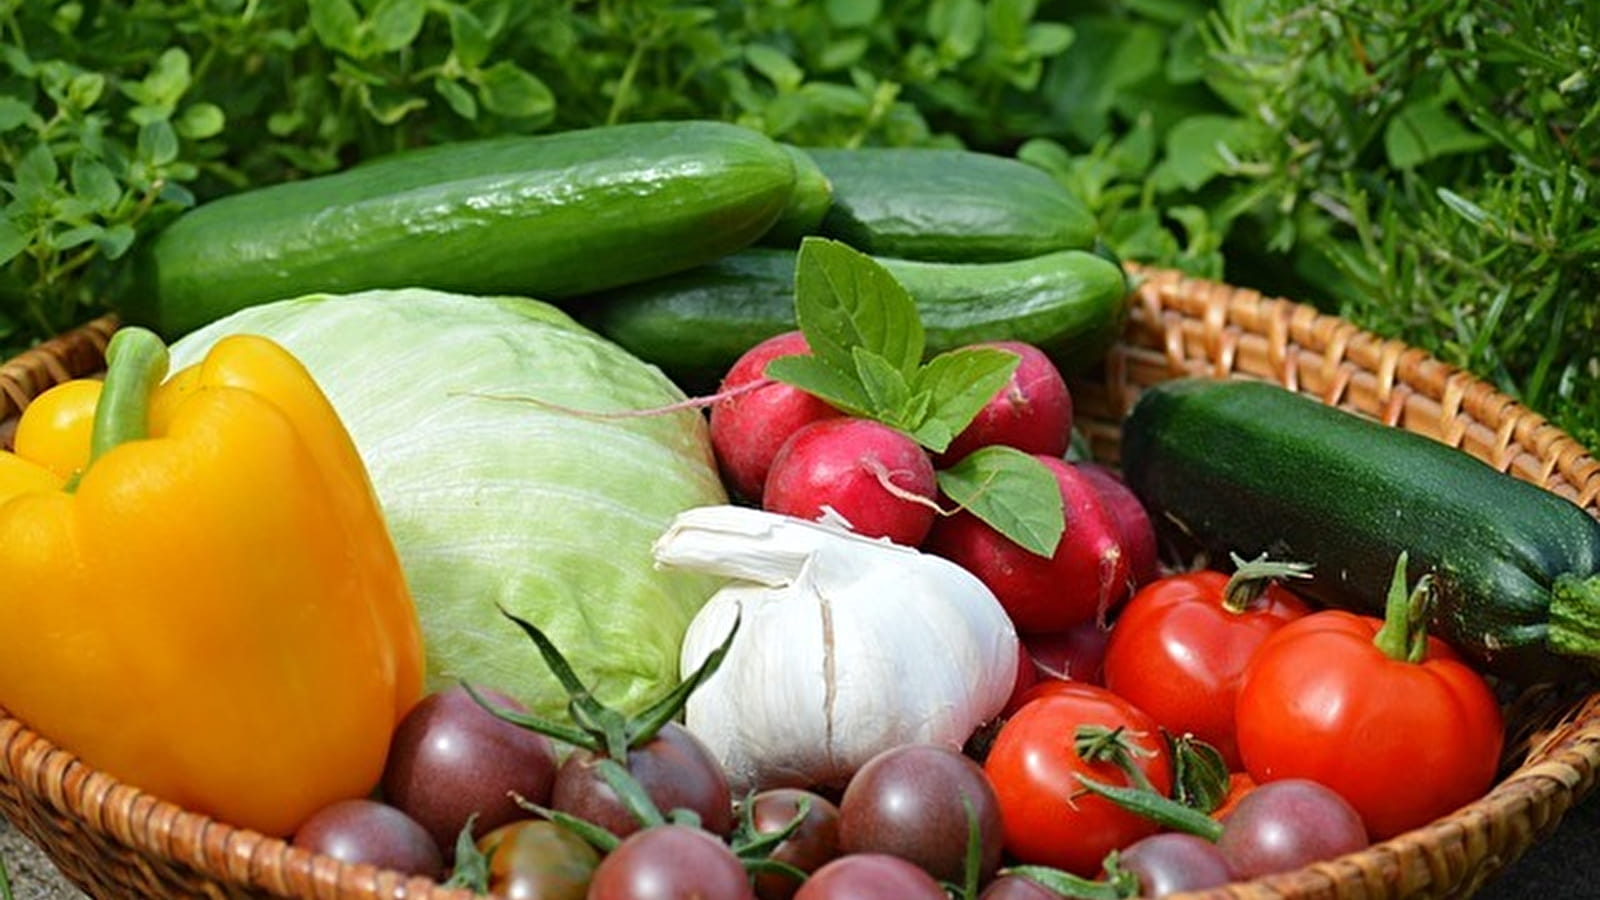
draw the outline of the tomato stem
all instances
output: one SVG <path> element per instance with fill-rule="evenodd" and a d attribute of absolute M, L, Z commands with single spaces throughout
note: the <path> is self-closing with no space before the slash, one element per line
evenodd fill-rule
<path fill-rule="evenodd" d="M 1264 553 L 1249 562 L 1236 554 L 1230 554 L 1236 569 L 1223 589 L 1222 607 L 1235 615 L 1247 612 L 1271 584 L 1281 579 L 1310 577 L 1311 564 L 1291 561 L 1272 561 Z"/>
<path fill-rule="evenodd" d="M 1137 788 L 1159 794 L 1143 771 L 1135 763 L 1134 756 L 1154 756 L 1153 752 L 1131 741 L 1125 727 L 1108 728 L 1102 725 L 1079 725 L 1075 733 L 1075 749 L 1080 758 L 1087 762 L 1110 762 L 1122 770 Z"/>
<path fill-rule="evenodd" d="M 1109 800 L 1122 808 L 1151 820 L 1165 827 L 1194 835 L 1215 843 L 1220 837 L 1224 826 L 1208 815 L 1164 796 L 1152 790 L 1136 787 L 1122 787 L 1101 782 L 1080 773 L 1076 777 L 1088 791 Z"/>
<path fill-rule="evenodd" d="M 1397 560 L 1385 606 L 1384 623 L 1372 641 L 1386 657 L 1394 660 L 1418 663 L 1425 659 L 1427 651 L 1427 620 L 1432 608 L 1431 575 L 1423 575 L 1409 592 L 1407 586 L 1407 570 L 1408 554 L 1403 550 Z"/>
<path fill-rule="evenodd" d="M 522 630 L 535 644 L 549 669 L 569 695 L 567 707 L 572 720 L 571 725 L 497 706 L 468 684 L 462 683 L 469 695 L 481 706 L 500 719 L 568 744 L 625 763 L 629 750 L 647 743 L 669 722 L 677 718 L 692 693 L 721 666 L 741 623 L 737 617 L 726 638 L 697 669 L 645 709 L 631 717 L 602 703 L 580 679 L 552 641 L 534 624 L 501 607 L 501 612 Z"/>
<path fill-rule="evenodd" d="M 1107 881 L 1095 881 L 1067 872 L 1043 866 L 1022 865 L 1003 869 L 999 874 L 1023 878 L 1034 882 L 1059 895 L 1080 900 L 1121 900 L 1137 896 L 1139 891 L 1137 876 L 1133 872 L 1119 868 L 1114 871 L 1108 871 Z"/>

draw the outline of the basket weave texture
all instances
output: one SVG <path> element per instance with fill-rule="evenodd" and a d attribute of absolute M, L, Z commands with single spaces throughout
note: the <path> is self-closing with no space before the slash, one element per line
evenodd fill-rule
<path fill-rule="evenodd" d="M 1184 374 L 1267 379 L 1398 427 L 1433 437 L 1562 496 L 1600 517 L 1600 464 L 1565 433 L 1487 384 L 1398 341 L 1385 340 L 1311 307 L 1222 284 L 1134 266 L 1140 284 L 1132 297 L 1124 336 L 1097 368 L 1072 382 L 1077 422 L 1099 460 L 1116 463 L 1120 421 L 1144 387 Z M 472 894 L 366 866 L 347 865 L 176 807 L 95 770 L 0 711 L 0 813 L 41 846 L 68 878 L 98 898 L 293 898 L 297 900 L 467 900 Z M 1531 704 L 1539 713 L 1510 716 L 1518 730 L 1504 776 L 1488 795 L 1439 821 L 1351 855 L 1288 873 L 1182 897 L 1186 900 L 1371 900 L 1466 897 L 1556 827 L 1564 814 L 1594 787 L 1600 763 L 1600 694 L 1570 692 Z M 16 416 L 31 398 L 57 382 L 97 371 L 116 321 L 106 317 L 57 337 L 0 367 L 0 437 L 8 438 Z"/>

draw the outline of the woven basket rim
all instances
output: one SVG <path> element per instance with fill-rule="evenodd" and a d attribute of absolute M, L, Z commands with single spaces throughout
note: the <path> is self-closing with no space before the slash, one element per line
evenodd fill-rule
<path fill-rule="evenodd" d="M 1564 494 L 1593 514 L 1600 515 L 1600 464 L 1575 440 L 1499 391 L 1424 353 L 1302 304 L 1169 270 L 1128 265 L 1139 283 L 1131 298 L 1130 331 L 1143 329 L 1144 358 L 1108 356 L 1109 383 L 1124 369 L 1159 359 L 1174 375 L 1198 370 L 1239 377 L 1272 377 L 1333 402 L 1358 389 L 1349 372 L 1375 378 L 1378 417 L 1396 425 L 1406 416 L 1417 371 L 1438 385 L 1441 438 L 1464 446 L 1473 436 L 1450 425 L 1463 417 L 1492 424 L 1490 446 L 1473 448 L 1476 455 L 1524 478 L 1562 481 Z M 9 779 L 23 794 L 28 813 L 13 823 L 54 854 L 40 818 L 66 822 L 152 859 L 173 861 L 227 888 L 287 897 L 401 897 L 464 900 L 474 895 L 423 879 L 340 862 L 161 800 L 94 768 L 0 709 L 0 801 Z M 1471 891 L 1485 861 L 1497 869 L 1554 829 L 1566 811 L 1593 788 L 1600 765 L 1600 692 L 1564 699 L 1565 715 L 1533 736 L 1527 757 L 1478 800 L 1428 825 L 1334 860 L 1213 891 L 1174 895 L 1189 900 L 1259 897 L 1336 897 L 1344 885 L 1368 897 L 1404 896 L 1408 884 L 1422 884 L 1430 897 L 1442 889 Z M 13 419 L 31 398 L 56 382 L 90 373 L 118 321 L 106 315 L 46 342 L 0 367 L 0 419 Z M 1267 335 L 1256 373 L 1237 368 L 1251 351 L 1240 339 Z M 1126 411 L 1134 397 L 1114 385 L 1105 392 L 1113 417 Z M 1283 346 L 1321 343 L 1322 353 L 1308 364 Z M 1517 449 L 1531 449 L 1534 462 L 1518 468 Z"/>

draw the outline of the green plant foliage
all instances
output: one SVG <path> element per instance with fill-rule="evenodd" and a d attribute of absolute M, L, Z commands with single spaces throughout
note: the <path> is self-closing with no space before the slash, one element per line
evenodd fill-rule
<path fill-rule="evenodd" d="M 739 122 L 800 146 L 952 145 L 1017 155 L 1051 172 L 1093 208 L 1108 245 L 1121 256 L 1295 296 L 1436 353 L 1492 381 L 1590 444 L 1600 447 L 1600 230 L 1594 201 L 1600 165 L 1600 7 L 1585 0 L 1090 0 L 347 0 L 0 0 L 0 353 L 9 354 L 104 307 L 136 242 L 179 210 L 227 191 L 329 171 L 394 149 L 496 133 L 543 131 L 649 119 L 704 117 Z"/>

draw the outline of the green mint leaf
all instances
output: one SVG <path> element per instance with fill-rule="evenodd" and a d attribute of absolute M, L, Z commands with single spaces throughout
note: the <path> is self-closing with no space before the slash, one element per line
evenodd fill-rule
<path fill-rule="evenodd" d="M 1038 556 L 1052 556 L 1065 529 L 1065 515 L 1059 487 L 1052 472 L 1041 461 L 1018 449 L 995 445 L 981 448 L 951 467 L 937 473 L 939 488 L 953 501 L 1018 545 Z"/>
<path fill-rule="evenodd" d="M 816 357 L 839 371 L 855 371 L 853 349 L 858 347 L 879 355 L 909 379 L 919 367 L 925 346 L 923 328 L 913 299 L 888 271 L 870 257 L 840 242 L 809 236 L 803 240 L 796 262 L 796 319 Z"/>
<path fill-rule="evenodd" d="M 871 402 L 854 373 L 847 374 L 830 366 L 813 356 L 796 355 L 779 357 L 769 361 L 764 371 L 767 377 L 791 385 L 814 395 L 840 410 L 854 415 L 872 417 Z"/>
<path fill-rule="evenodd" d="M 926 422 L 919 422 L 910 430 L 927 449 L 940 452 L 967 426 L 983 407 L 1005 387 L 1021 359 L 1013 352 L 990 348 L 964 348 L 937 355 L 919 370 L 913 382 L 914 390 L 929 393 L 931 400 Z"/>
<path fill-rule="evenodd" d="M 906 409 L 912 398 L 911 386 L 906 376 L 881 356 L 857 346 L 853 353 L 856 375 L 872 407 L 884 413 L 894 415 Z"/>
<path fill-rule="evenodd" d="M 939 452 L 948 447 L 959 433 L 950 429 L 947 422 L 927 416 L 927 407 L 931 405 L 931 393 L 923 392 L 917 395 L 925 401 L 921 418 L 900 426 L 909 433 L 918 444 L 935 452 Z"/>

